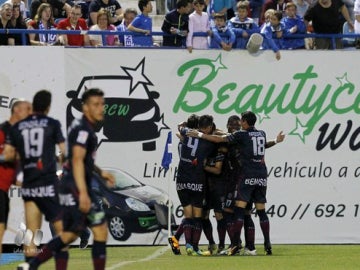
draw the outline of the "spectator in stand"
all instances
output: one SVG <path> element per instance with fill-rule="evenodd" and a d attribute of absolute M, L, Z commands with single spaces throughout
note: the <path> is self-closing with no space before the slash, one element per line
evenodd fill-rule
<path fill-rule="evenodd" d="M 19 6 L 20 11 L 20 15 L 21 14 L 23 19 L 27 18 L 26 7 L 24 1 L 20 0 L 8 0 L 5 2 L 10 3 L 14 6 Z"/>
<path fill-rule="evenodd" d="M 348 10 L 345 5 L 341 0 L 318 0 L 314 5 L 310 6 L 306 13 L 304 17 L 305 22 L 306 26 L 309 22 L 312 22 L 312 26 L 316 34 L 338 34 L 342 33 L 343 22 L 339 15 L 342 14 L 345 19 L 348 23 L 351 30 L 354 26 L 349 14 Z M 315 38 L 315 49 L 325 50 L 332 49 L 338 49 L 343 48 L 342 38 L 335 39 L 335 48 L 333 48 L 332 39 L 326 38 Z"/>
<path fill-rule="evenodd" d="M 39 8 L 34 20 L 28 23 L 28 29 L 52 30 L 56 29 L 56 25 L 54 23 L 54 19 L 52 15 L 52 10 L 50 4 L 42 3 Z M 54 32 L 54 34 L 50 33 L 46 34 L 37 34 L 33 33 L 29 34 L 30 42 L 31 45 L 38 45 L 42 46 L 53 45 L 59 45 L 59 36 Z"/>
<path fill-rule="evenodd" d="M 293 2 L 296 6 L 296 14 L 302 18 L 303 18 L 306 12 L 310 5 L 309 4 L 306 0 L 293 0 Z"/>
<path fill-rule="evenodd" d="M 68 18 L 61 20 L 57 26 L 57 29 L 62 30 L 80 30 L 84 31 L 88 30 L 88 27 L 85 19 L 81 18 L 82 14 L 82 9 L 80 5 L 75 4 L 75 5 L 71 7 L 70 15 Z M 61 35 L 62 41 L 63 44 L 67 46 L 88 46 L 89 44 L 89 38 L 87 34 L 81 34 L 77 35 L 69 34 L 70 35 L 65 34 Z"/>
<path fill-rule="evenodd" d="M 163 37 L 163 46 L 182 47 L 186 47 L 186 37 L 188 33 L 188 25 L 189 17 L 188 15 L 191 9 L 191 2 L 188 0 L 177 0 L 176 4 L 176 8 L 166 14 L 161 28 L 165 35 Z"/>
<path fill-rule="evenodd" d="M 264 19 L 265 19 L 263 24 L 260 27 L 260 31 L 265 27 L 267 23 L 270 23 L 270 19 L 271 17 L 275 12 L 275 10 L 273 9 L 268 9 L 264 14 Z"/>
<path fill-rule="evenodd" d="M 360 34 L 360 0 L 355 0 L 354 7 L 354 13 L 355 17 L 354 30 L 355 34 Z M 360 49 L 360 38 L 356 38 L 356 42 L 355 42 L 357 50 L 358 49 Z"/>
<path fill-rule="evenodd" d="M 262 12 L 262 9 L 264 2 L 263 0 L 250 0 L 250 7 L 251 15 L 249 12 L 249 15 L 253 18 L 254 22 L 258 24 L 259 25 Z"/>
<path fill-rule="evenodd" d="M 208 49 L 209 45 L 208 42 L 208 38 L 204 36 L 193 37 L 193 33 L 197 32 L 208 33 L 206 34 L 211 35 L 210 25 L 209 21 L 209 17 L 207 13 L 203 11 L 205 4 L 204 0 L 194 0 L 193 5 L 194 11 L 189 17 L 189 31 L 187 37 L 187 50 L 191 53 L 193 49 Z"/>
<path fill-rule="evenodd" d="M 279 61 L 281 57 L 280 53 L 280 49 L 283 48 L 283 39 L 285 28 L 284 24 L 281 22 L 282 16 L 282 12 L 280 11 L 274 11 L 274 13 L 270 18 L 270 22 L 265 25 L 261 30 L 261 34 L 264 36 L 263 49 L 272 49 L 275 53 L 275 58 Z"/>
<path fill-rule="evenodd" d="M 232 18 L 228 21 L 228 27 L 235 33 L 236 37 L 236 43 L 234 44 L 234 48 L 238 48 L 245 49 L 250 36 L 254 33 L 259 33 L 260 29 L 256 22 L 251 18 L 248 17 L 248 13 L 249 3 L 248 1 L 239 1 L 237 5 L 237 16 L 236 16 Z"/>
<path fill-rule="evenodd" d="M 263 6 L 260 18 L 260 25 L 264 23 L 265 19 L 265 12 L 269 9 L 273 9 L 276 11 L 281 11 L 283 16 L 285 16 L 286 3 L 291 1 L 289 0 L 266 0 L 266 1 Z"/>
<path fill-rule="evenodd" d="M 211 39 L 210 40 L 210 48 L 221 48 L 225 50 L 225 51 L 229 51 L 233 48 L 232 47 L 236 40 L 235 34 L 234 33 L 230 28 L 226 26 L 226 15 L 221 13 L 214 14 L 215 26 L 211 27 L 212 35 Z"/>
<path fill-rule="evenodd" d="M 151 0 L 139 0 L 138 2 L 138 6 L 141 12 L 141 14 L 136 16 L 132 23 L 128 26 L 128 30 L 134 32 L 133 38 L 134 46 L 149 47 L 153 46 L 154 45 L 153 40 L 153 38 L 151 34 L 152 30 L 152 19 L 149 15 L 152 11 L 153 7 L 152 6 Z"/>
<path fill-rule="evenodd" d="M 70 14 L 71 6 L 67 3 L 65 1 L 59 0 L 34 0 L 31 2 L 30 11 L 30 17 L 31 19 L 35 19 L 35 17 L 39 8 L 42 3 L 46 3 L 50 5 L 51 7 L 53 16 L 55 19 L 60 18 L 66 18 Z"/>
<path fill-rule="evenodd" d="M 114 25 L 110 23 L 110 12 L 107 10 L 102 8 L 98 11 L 97 16 L 97 24 L 94 25 L 90 27 L 91 32 L 92 31 L 105 31 L 103 30 L 112 31 L 116 31 L 116 27 Z M 90 36 L 89 34 L 90 45 L 93 46 L 97 47 L 106 46 L 120 46 L 118 35 L 106 35 L 105 38 L 105 42 L 103 42 L 103 36 L 98 34 L 91 34 Z"/>
<path fill-rule="evenodd" d="M 13 12 L 13 8 L 12 4 L 8 3 L 5 3 L 1 5 L 0 12 L 0 28 L 4 29 L 13 28 L 11 22 L 11 20 Z M 0 45 L 15 45 L 15 40 L 14 35 L 5 33 L 4 34 L 0 34 Z"/>
<path fill-rule="evenodd" d="M 89 27 L 97 23 L 97 15 L 98 11 L 102 8 L 108 10 L 110 13 L 110 19 L 109 23 L 115 25 L 119 25 L 123 19 L 123 12 L 122 8 L 120 4 L 117 0 L 91 0 L 89 7 L 89 18 L 88 25 Z"/>
<path fill-rule="evenodd" d="M 306 32 L 306 26 L 303 20 L 300 16 L 296 15 L 296 10 L 297 6 L 292 2 L 290 2 L 286 4 L 286 15 L 287 16 L 282 19 L 282 23 L 284 24 L 285 28 L 286 37 L 288 37 L 292 35 L 293 34 L 305 34 Z M 304 38 L 290 39 L 292 38 L 285 38 L 283 41 L 283 48 L 286 49 L 301 49 L 305 48 Z"/>
<path fill-rule="evenodd" d="M 13 5 L 13 14 L 11 20 L 12 27 L 16 29 L 27 29 L 27 26 L 22 16 L 22 14 L 20 11 L 20 6 L 18 5 Z M 22 35 L 21 34 L 14 34 L 15 45 L 29 45 L 30 43 L 28 35 L 25 36 L 26 40 L 25 39 L 25 44 L 23 44 L 22 37 Z"/>
<path fill-rule="evenodd" d="M 123 20 L 121 24 L 117 26 L 117 31 L 120 32 L 127 32 L 128 30 L 128 25 L 131 24 L 134 19 L 138 14 L 135 8 L 127 8 L 124 13 L 124 17 Z M 130 35 L 119 34 L 119 38 L 120 44 L 126 47 L 134 47 L 133 38 L 133 37 L 134 36 Z"/>
<path fill-rule="evenodd" d="M 205 2 L 207 6 L 207 12 L 209 16 L 211 24 L 211 26 L 214 26 L 214 19 L 215 21 L 214 15 L 219 13 L 224 14 L 225 14 L 225 20 L 227 20 L 227 13 L 228 9 L 232 9 L 233 4 L 232 1 L 233 0 L 205 0 Z"/>

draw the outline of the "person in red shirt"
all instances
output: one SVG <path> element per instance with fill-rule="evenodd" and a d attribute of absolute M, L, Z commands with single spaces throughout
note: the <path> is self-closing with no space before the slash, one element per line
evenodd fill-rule
<path fill-rule="evenodd" d="M 81 18 L 82 15 L 81 6 L 76 4 L 71 8 L 71 11 L 69 17 L 65 19 L 60 21 L 57 26 L 57 29 L 62 30 L 88 30 L 88 27 L 86 22 L 85 19 Z M 63 40 L 64 41 L 62 43 L 66 46 L 88 46 L 89 44 L 89 40 L 88 35 L 84 34 L 67 34 L 61 36 Z"/>
<path fill-rule="evenodd" d="M 19 100 L 13 103 L 11 110 L 11 115 L 9 120 L 4 122 L 0 124 L 0 258 L 2 251 L 2 241 L 3 237 L 6 227 L 8 218 L 9 208 L 9 202 L 8 191 L 11 185 L 14 183 L 16 175 L 16 164 L 13 162 L 5 162 L 4 159 L 3 153 L 6 137 L 9 131 L 11 126 L 17 122 L 27 117 L 31 112 L 31 104 L 28 102 L 23 100 Z"/>

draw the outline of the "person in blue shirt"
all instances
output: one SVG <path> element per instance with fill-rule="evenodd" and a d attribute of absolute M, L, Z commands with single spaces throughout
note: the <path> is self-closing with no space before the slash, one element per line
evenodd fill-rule
<path fill-rule="evenodd" d="M 149 15 L 152 11 L 153 8 L 150 0 L 139 0 L 138 2 L 138 6 L 141 12 L 141 14 L 135 17 L 135 18 L 128 27 L 128 30 L 137 33 L 133 35 L 133 42 L 134 46 L 147 47 L 152 47 L 153 45 L 153 39 L 151 34 L 152 30 L 152 19 Z"/>
<path fill-rule="evenodd" d="M 248 1 L 239 1 L 237 4 L 237 13 L 238 15 L 232 18 L 228 21 L 228 27 L 233 30 L 236 36 L 236 42 L 233 47 L 238 48 L 245 49 L 250 36 L 254 33 L 258 33 L 261 31 L 260 30 L 259 26 L 255 23 L 253 19 L 248 17 L 248 13 L 249 3 Z"/>
<path fill-rule="evenodd" d="M 225 19 L 227 19 L 227 13 L 228 9 L 232 9 L 233 3 L 233 1 L 231 0 L 206 0 L 207 10 L 207 12 L 209 16 L 211 22 L 211 26 L 215 25 L 214 24 L 215 16 L 216 13 L 221 13 L 225 15 Z"/>
<path fill-rule="evenodd" d="M 280 52 L 281 51 L 279 50 L 283 48 L 283 39 L 285 28 L 284 24 L 281 22 L 282 16 L 282 12 L 280 11 L 276 11 L 271 15 L 270 19 L 270 23 L 269 21 L 261 30 L 261 34 L 264 36 L 263 49 L 271 49 L 275 52 L 275 56 L 278 61 L 281 57 Z"/>
<path fill-rule="evenodd" d="M 212 32 L 213 34 L 210 40 L 210 48 L 221 48 L 225 50 L 225 51 L 229 51 L 233 48 L 232 47 L 235 42 L 236 38 L 234 33 L 230 28 L 226 26 L 226 15 L 221 13 L 216 13 L 214 16 L 215 22 L 215 26 L 211 27 Z"/>
<path fill-rule="evenodd" d="M 295 38 L 297 39 L 291 38 L 286 38 L 287 37 L 291 36 L 293 34 L 305 34 L 306 32 L 306 26 L 302 18 L 298 15 L 296 15 L 297 11 L 297 6 L 292 2 L 290 2 L 286 4 L 286 17 L 285 17 L 280 21 L 284 24 L 285 28 L 285 38 L 283 44 L 283 48 L 286 49 L 300 49 L 305 48 L 304 38 Z"/>

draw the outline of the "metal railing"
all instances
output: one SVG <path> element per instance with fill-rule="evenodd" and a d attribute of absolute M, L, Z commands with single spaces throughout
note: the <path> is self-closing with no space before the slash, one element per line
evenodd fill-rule
<path fill-rule="evenodd" d="M 106 46 L 106 35 L 113 35 L 122 36 L 126 35 L 139 36 L 144 36 L 144 34 L 133 32 L 124 32 L 104 30 L 99 31 L 87 30 L 88 31 L 80 30 L 60 30 L 56 29 L 50 30 L 28 29 L 0 29 L 0 34 L 20 34 L 22 39 L 22 44 L 26 46 L 26 36 L 29 34 L 47 34 L 72 35 L 102 35 L 103 45 Z M 355 41 L 357 38 L 360 39 L 360 34 L 311 34 L 293 34 L 290 36 L 284 37 L 284 39 L 293 39 L 316 38 L 326 38 L 331 39 L 334 50 L 336 48 L 335 44 L 337 39 L 344 39 L 351 40 Z M 151 32 L 150 35 L 153 36 L 173 36 L 163 32 Z M 201 33 L 197 32 L 192 36 L 207 36 L 207 33 Z"/>

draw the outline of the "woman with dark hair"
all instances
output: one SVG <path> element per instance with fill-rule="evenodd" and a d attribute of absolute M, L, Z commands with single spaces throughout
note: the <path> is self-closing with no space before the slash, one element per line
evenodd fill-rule
<path fill-rule="evenodd" d="M 52 30 L 56 31 L 56 27 L 52 13 L 52 10 L 50 5 L 46 3 L 42 3 L 39 7 L 37 11 L 37 15 L 36 15 L 34 20 L 29 23 L 28 28 L 29 29 Z M 30 40 L 30 44 L 33 45 L 45 46 L 50 45 L 59 45 L 59 36 L 54 31 L 54 34 L 50 33 L 44 34 L 34 34 L 36 33 L 29 34 Z"/>
<path fill-rule="evenodd" d="M 13 5 L 13 13 L 11 19 L 11 25 L 16 29 L 27 29 L 26 23 L 25 22 L 22 16 L 20 9 L 20 5 Z M 22 35 L 20 34 L 14 34 L 15 44 L 16 45 L 25 45 L 29 45 L 30 43 L 28 35 L 25 36 L 25 43 L 23 44 L 22 37 Z"/>

